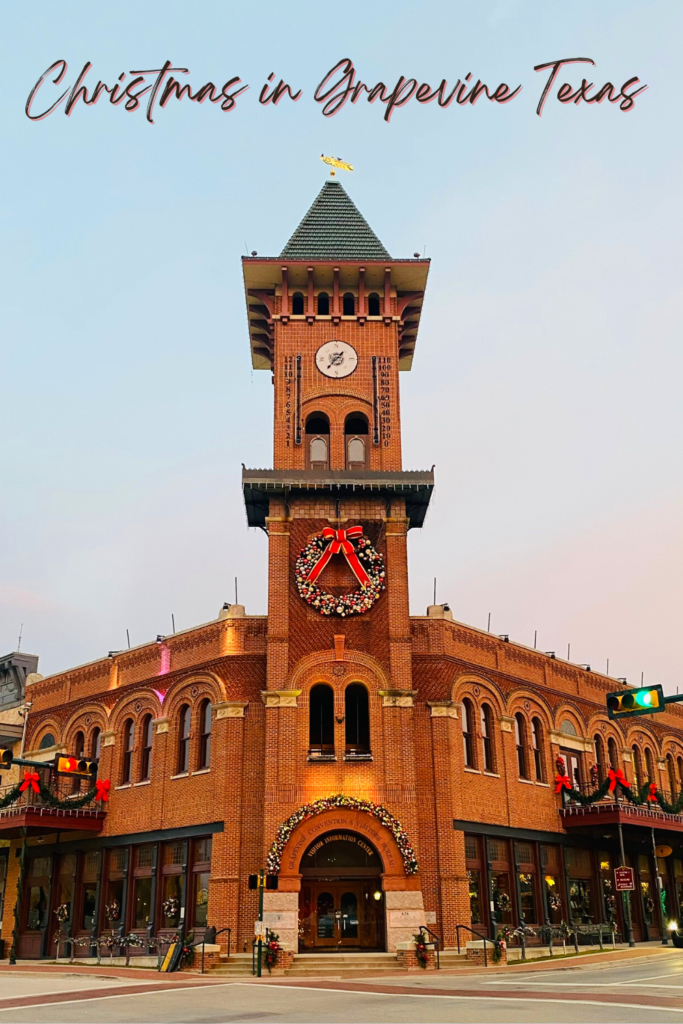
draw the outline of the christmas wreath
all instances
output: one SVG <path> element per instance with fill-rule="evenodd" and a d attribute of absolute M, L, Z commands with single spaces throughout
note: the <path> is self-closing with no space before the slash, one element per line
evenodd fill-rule
<path fill-rule="evenodd" d="M 110 923 L 119 919 L 121 908 L 119 903 L 115 898 L 105 904 L 105 916 Z"/>
<path fill-rule="evenodd" d="M 302 806 L 281 825 L 269 852 L 267 862 L 268 875 L 278 874 L 284 849 L 292 833 L 302 821 L 336 807 L 342 807 L 361 811 L 371 814 L 390 830 L 402 856 L 406 876 L 416 874 L 418 870 L 418 863 L 407 834 L 397 819 L 385 807 L 360 798 L 338 794 L 330 797 L 323 798 Z"/>
<path fill-rule="evenodd" d="M 165 917 L 170 918 L 178 917 L 180 907 L 178 898 L 174 897 L 169 897 L 163 901 L 162 908 Z"/>
<path fill-rule="evenodd" d="M 368 539 L 362 536 L 363 526 L 354 526 L 345 530 L 326 528 L 307 543 L 298 556 L 295 567 L 295 577 L 299 593 L 303 600 L 322 615 L 338 615 L 343 617 L 365 613 L 373 606 L 385 588 L 385 570 L 383 558 Z M 337 597 L 321 588 L 316 581 L 332 556 L 342 552 L 360 584 L 359 589 Z"/>
<path fill-rule="evenodd" d="M 417 961 L 422 969 L 426 969 L 428 962 L 428 954 L 426 942 L 423 933 L 419 932 L 413 936 Z"/>

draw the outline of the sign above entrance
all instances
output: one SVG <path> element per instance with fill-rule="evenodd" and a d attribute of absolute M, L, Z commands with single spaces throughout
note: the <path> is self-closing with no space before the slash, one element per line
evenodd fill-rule
<path fill-rule="evenodd" d="M 615 869 L 615 885 L 616 891 L 622 892 L 635 890 L 634 870 L 629 867 L 619 867 Z"/>

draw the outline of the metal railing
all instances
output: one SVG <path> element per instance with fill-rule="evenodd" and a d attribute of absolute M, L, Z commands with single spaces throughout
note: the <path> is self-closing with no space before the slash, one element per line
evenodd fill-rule
<path fill-rule="evenodd" d="M 420 934 L 426 933 L 433 939 L 435 947 L 437 967 L 438 971 L 440 968 L 440 952 L 441 938 L 434 932 L 425 925 L 421 925 L 419 929 Z"/>
<path fill-rule="evenodd" d="M 202 947 L 201 968 L 201 973 L 205 974 L 205 944 L 215 944 L 217 936 L 226 933 L 228 937 L 227 946 L 227 958 L 230 959 L 231 945 L 231 933 L 232 929 L 229 927 L 222 928 L 217 930 L 215 927 L 206 928 L 201 944 Z M 200 944 L 195 942 L 195 946 Z"/>
<path fill-rule="evenodd" d="M 488 967 L 487 943 L 490 943 L 495 949 L 495 941 L 483 934 L 477 932 L 470 927 L 462 924 L 456 926 L 456 937 L 458 953 L 459 955 L 461 951 L 460 934 L 460 930 L 463 929 L 471 933 L 476 939 L 483 940 L 484 947 L 484 966 Z"/>

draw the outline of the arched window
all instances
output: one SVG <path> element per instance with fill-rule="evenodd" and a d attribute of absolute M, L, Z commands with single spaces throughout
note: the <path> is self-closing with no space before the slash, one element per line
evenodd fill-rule
<path fill-rule="evenodd" d="M 656 782 L 657 778 L 655 773 L 655 769 L 653 755 L 650 748 L 645 748 L 645 760 L 647 772 L 647 782 Z"/>
<path fill-rule="evenodd" d="M 526 743 L 526 722 L 524 717 L 519 711 L 515 716 L 515 731 L 518 771 L 519 777 L 523 779 L 528 779 Z"/>
<path fill-rule="evenodd" d="M 304 297 L 302 293 L 297 291 L 292 295 L 292 315 L 297 316 L 304 315 Z"/>
<path fill-rule="evenodd" d="M 184 705 L 180 708 L 179 717 L 178 748 L 178 755 L 177 774 L 183 774 L 189 772 L 190 739 L 191 717 L 191 710 L 188 705 Z"/>
<path fill-rule="evenodd" d="M 674 761 L 672 755 L 668 754 L 666 758 L 668 781 L 669 782 L 670 796 L 671 800 L 675 800 L 676 790 L 676 781 Z"/>
<path fill-rule="evenodd" d="M 121 780 L 122 784 L 130 783 L 132 779 L 132 766 L 134 743 L 134 723 L 132 719 L 127 719 L 124 724 L 123 735 L 123 760 Z"/>
<path fill-rule="evenodd" d="M 206 699 L 202 703 L 200 710 L 200 725 L 201 729 L 200 740 L 200 746 L 199 769 L 208 768 L 210 764 L 211 740 L 212 716 L 212 707 L 210 699 Z"/>
<path fill-rule="evenodd" d="M 140 774 L 140 781 L 146 781 L 150 779 L 151 769 L 151 760 L 153 740 L 153 719 L 151 714 L 147 714 L 144 718 L 142 724 L 142 752 Z"/>
<path fill-rule="evenodd" d="M 464 765 L 467 767 L 474 767 L 473 738 L 474 712 L 472 703 L 469 698 L 464 698 L 462 705 L 462 723 L 463 743 Z"/>
<path fill-rule="evenodd" d="M 310 692 L 309 723 L 309 756 L 334 756 L 334 709 L 333 690 L 329 685 L 321 683 L 313 686 Z"/>
<path fill-rule="evenodd" d="M 91 743 L 90 747 L 91 751 L 91 757 L 96 760 L 99 760 L 101 753 L 101 730 L 97 726 L 93 731 L 91 737 Z"/>
<path fill-rule="evenodd" d="M 343 296 L 343 316 L 355 316 L 355 299 L 353 293 L 345 293 Z"/>
<path fill-rule="evenodd" d="M 79 760 L 85 756 L 85 737 L 83 731 L 78 731 L 75 737 L 74 744 L 74 756 Z M 72 792 L 78 792 L 81 787 L 81 777 L 75 775 L 72 780 Z"/>
<path fill-rule="evenodd" d="M 56 739 L 52 733 L 46 733 L 42 738 L 39 745 L 39 749 L 42 750 L 47 749 L 56 745 Z"/>
<path fill-rule="evenodd" d="M 493 718 L 491 708 L 486 702 L 481 705 L 481 722 L 482 742 L 483 764 L 484 771 L 494 772 L 493 732 Z"/>
<path fill-rule="evenodd" d="M 317 314 L 320 316 L 329 316 L 329 295 L 325 292 L 319 292 L 317 299 Z"/>
<path fill-rule="evenodd" d="M 380 302 L 379 293 L 373 292 L 368 295 L 368 316 L 372 317 L 376 317 L 380 316 Z"/>
<path fill-rule="evenodd" d="M 638 746 L 634 744 L 632 750 L 633 780 L 636 788 L 640 788 L 643 784 L 645 780 L 643 770 L 642 758 L 640 750 Z M 615 771 L 618 766 L 613 764 L 612 766 Z"/>
<path fill-rule="evenodd" d="M 614 738 L 609 738 L 608 743 L 608 751 L 609 765 L 615 772 L 619 767 L 619 760 L 617 746 L 616 742 Z"/>
<path fill-rule="evenodd" d="M 604 779 L 606 775 L 604 757 L 604 746 L 602 738 L 599 734 L 594 735 L 595 753 L 595 761 L 598 777 L 598 782 L 601 783 Z"/>
<path fill-rule="evenodd" d="M 354 413 L 347 416 L 345 423 L 345 433 L 347 469 L 362 470 L 366 468 L 366 459 L 368 427 L 367 417 L 360 413 Z"/>
<path fill-rule="evenodd" d="M 683 789 L 683 757 L 678 756 L 677 760 L 678 774 L 678 783 L 679 789 Z"/>
<path fill-rule="evenodd" d="M 566 735 L 577 736 L 577 731 L 575 726 L 571 720 L 565 719 L 561 724 L 560 731 Z"/>
<path fill-rule="evenodd" d="M 312 413 L 306 421 L 306 427 L 308 458 L 308 468 L 315 470 L 326 470 L 329 465 L 329 421 L 325 415 L 320 413 Z"/>
<path fill-rule="evenodd" d="M 543 734 L 542 723 L 537 716 L 532 719 L 532 745 L 534 760 L 535 775 L 538 782 L 544 782 L 543 759 Z"/>
<path fill-rule="evenodd" d="M 346 755 L 370 754 L 369 716 L 368 693 L 366 687 L 359 683 L 352 683 L 345 689 L 345 731 Z"/>

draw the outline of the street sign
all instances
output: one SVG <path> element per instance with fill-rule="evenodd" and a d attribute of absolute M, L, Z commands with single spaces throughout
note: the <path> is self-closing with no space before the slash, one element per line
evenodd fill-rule
<path fill-rule="evenodd" d="M 635 890 L 634 870 L 629 867 L 617 867 L 615 870 L 615 885 L 616 891 L 622 892 Z"/>

